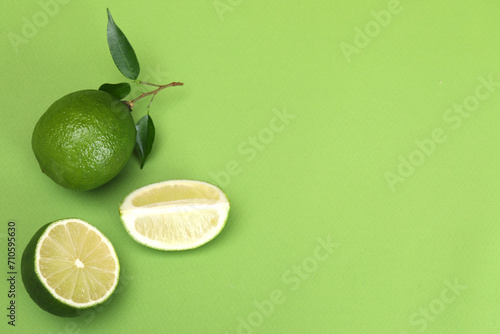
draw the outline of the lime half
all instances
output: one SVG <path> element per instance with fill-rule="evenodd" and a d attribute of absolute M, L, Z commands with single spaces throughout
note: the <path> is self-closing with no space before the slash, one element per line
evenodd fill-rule
<path fill-rule="evenodd" d="M 188 180 L 172 180 L 149 185 L 136 190 L 127 196 L 120 207 L 120 216 L 129 235 L 138 242 L 146 246 L 162 250 L 182 250 L 195 248 L 204 244 L 216 237 L 223 228 L 227 219 L 230 206 L 228 199 L 221 189 L 211 184 L 205 182 Z"/>
<path fill-rule="evenodd" d="M 119 261 L 112 244 L 102 233 L 93 226 L 83 220 L 73 218 L 56 221 L 43 226 L 33 237 L 24 251 L 22 258 L 22 278 L 26 289 L 30 296 L 42 309 L 58 316 L 78 316 L 80 310 L 92 307 L 107 300 L 114 290 L 118 282 L 119 274 Z"/>

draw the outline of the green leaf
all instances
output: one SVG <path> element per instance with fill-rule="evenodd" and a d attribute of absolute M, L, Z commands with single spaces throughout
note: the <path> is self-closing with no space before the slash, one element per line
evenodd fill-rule
<path fill-rule="evenodd" d="M 110 84 L 107 83 L 100 86 L 99 90 L 105 91 L 112 95 L 114 97 L 121 100 L 122 99 L 126 97 L 131 91 L 130 83 L 129 85 L 128 83 Z"/>
<path fill-rule="evenodd" d="M 107 38 L 109 47 L 114 63 L 123 75 L 128 78 L 134 80 L 139 76 L 140 68 L 136 55 L 132 47 L 126 37 L 114 21 L 108 8 L 107 10 L 108 17 L 107 34 Z"/>
<path fill-rule="evenodd" d="M 136 138 L 135 151 L 139 159 L 140 163 L 140 168 L 142 169 L 144 165 L 146 158 L 150 154 L 154 140 L 155 134 L 155 130 L 153 122 L 150 116 L 147 114 L 138 121 L 136 125 L 137 134 Z"/>

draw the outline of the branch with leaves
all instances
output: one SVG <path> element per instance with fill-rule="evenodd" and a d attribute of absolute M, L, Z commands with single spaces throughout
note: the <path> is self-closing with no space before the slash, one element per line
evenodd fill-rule
<path fill-rule="evenodd" d="M 167 84 L 155 84 L 137 80 L 140 73 L 140 66 L 134 50 L 126 37 L 119 27 L 115 23 L 108 8 L 107 11 L 108 16 L 107 35 L 107 39 L 112 58 L 119 71 L 127 78 L 139 84 L 155 87 L 157 88 L 130 100 L 123 100 L 131 93 L 131 87 L 129 83 L 125 83 L 111 84 L 107 83 L 100 86 L 99 90 L 107 92 L 127 105 L 131 111 L 137 101 L 151 95 L 151 99 L 146 109 L 146 115 L 139 119 L 136 125 L 137 134 L 136 138 L 135 151 L 139 159 L 141 168 L 143 168 L 146 158 L 150 154 L 153 144 L 155 136 L 155 128 L 152 120 L 149 114 L 149 109 L 153 100 L 158 93 L 167 87 L 182 86 L 182 82 L 174 82 Z"/>

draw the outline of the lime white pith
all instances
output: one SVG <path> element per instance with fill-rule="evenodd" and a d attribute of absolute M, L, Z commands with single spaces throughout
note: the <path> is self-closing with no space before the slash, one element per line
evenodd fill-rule
<path fill-rule="evenodd" d="M 119 272 L 119 264 L 117 256 L 111 243 L 101 232 L 91 225 L 79 219 L 64 219 L 51 224 L 41 236 L 36 247 L 35 264 L 36 273 L 42 283 L 52 296 L 63 303 L 75 308 L 87 308 L 105 301 L 114 290 L 118 282 Z"/>
<path fill-rule="evenodd" d="M 152 184 L 136 190 L 127 196 L 120 208 L 120 215 L 126 229 L 132 238 L 143 245 L 162 250 L 181 250 L 195 248 L 202 245 L 211 240 L 220 233 L 227 219 L 230 206 L 228 199 L 218 187 L 202 181 L 180 180 L 173 180 Z"/>

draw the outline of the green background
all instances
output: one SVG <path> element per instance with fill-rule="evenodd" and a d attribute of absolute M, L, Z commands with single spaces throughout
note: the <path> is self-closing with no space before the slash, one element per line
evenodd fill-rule
<path fill-rule="evenodd" d="M 79 217 L 97 226 L 114 244 L 122 266 L 121 282 L 112 300 L 90 315 L 75 319 L 58 318 L 41 310 L 30 300 L 17 274 L 17 327 L 7 325 L 8 287 L 5 278 L 0 285 L 2 332 L 25 333 L 368 333 L 376 334 L 451 333 L 498 333 L 500 329 L 500 209 L 500 152 L 498 126 L 500 119 L 500 3 L 496 1 L 348 1 L 162 1 L 40 1 L 10 2 L 0 14 L 2 80 L 1 165 L 1 271 L 7 276 L 6 232 L 8 220 L 17 223 L 17 266 L 26 243 L 41 225 L 64 217 Z M 66 190 L 41 173 L 30 147 L 32 129 L 40 116 L 58 98 L 73 91 L 98 87 L 105 82 L 120 82 L 124 79 L 114 66 L 106 43 L 106 6 L 133 45 L 142 68 L 140 79 L 161 83 L 181 80 L 186 86 L 167 89 L 156 97 L 150 110 L 157 129 L 156 143 L 143 171 L 134 157 L 116 179 L 99 189 L 83 193 Z M 233 203 L 226 227 L 216 239 L 198 249 L 181 252 L 160 252 L 138 245 L 127 234 L 120 221 L 117 207 L 128 193 L 147 184 L 170 179 L 197 179 L 220 185 Z M 286 125 L 275 120 L 277 111 L 289 115 Z M 136 119 L 145 114 L 145 103 L 133 112 Z M 328 249 L 320 248 L 327 242 L 336 244 Z"/>

